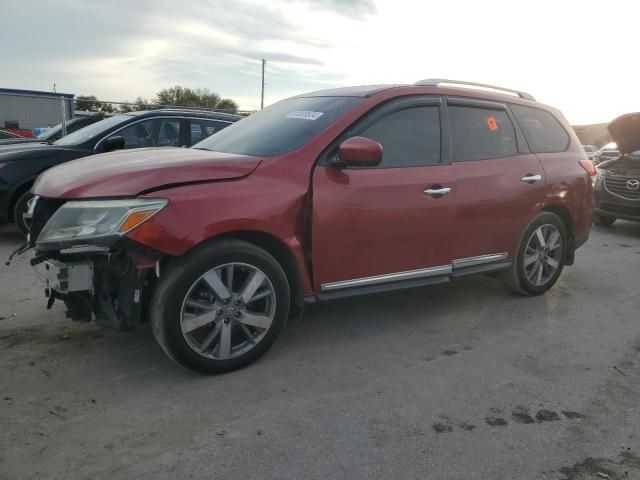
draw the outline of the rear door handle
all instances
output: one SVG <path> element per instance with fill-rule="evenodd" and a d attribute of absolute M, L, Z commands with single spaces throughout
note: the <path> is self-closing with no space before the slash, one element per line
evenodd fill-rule
<path fill-rule="evenodd" d="M 531 184 L 538 182 L 542 180 L 542 176 L 538 174 L 536 175 L 528 174 L 521 178 L 523 182 Z"/>
<path fill-rule="evenodd" d="M 451 187 L 440 187 L 438 188 L 433 188 L 425 189 L 423 193 L 434 198 L 438 198 L 447 194 L 451 191 Z"/>

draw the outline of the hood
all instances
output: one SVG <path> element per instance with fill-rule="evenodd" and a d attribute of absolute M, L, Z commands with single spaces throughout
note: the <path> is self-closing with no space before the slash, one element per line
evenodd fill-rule
<path fill-rule="evenodd" d="M 618 158 L 606 161 L 597 165 L 597 169 L 602 172 L 603 170 L 607 174 L 620 176 L 640 178 L 640 156 L 633 154 L 629 155 L 625 155 Z"/>
<path fill-rule="evenodd" d="M 624 155 L 640 149 L 640 113 L 630 113 L 618 117 L 608 124 L 607 128 L 613 140 L 617 143 L 619 151 Z"/>
<path fill-rule="evenodd" d="M 42 158 L 53 155 L 62 150 L 68 150 L 73 149 L 68 147 L 61 147 L 45 143 L 33 142 L 26 143 L 7 145 L 0 145 L 0 162 L 14 161 L 32 158 Z"/>
<path fill-rule="evenodd" d="M 160 148 L 146 148 L 95 155 L 72 161 L 48 170 L 39 177 L 33 189 L 34 194 L 46 197 L 67 198 L 125 197 L 183 184 L 197 183 L 238 178 L 249 174 L 260 164 L 260 158 L 185 148 L 162 147 Z"/>

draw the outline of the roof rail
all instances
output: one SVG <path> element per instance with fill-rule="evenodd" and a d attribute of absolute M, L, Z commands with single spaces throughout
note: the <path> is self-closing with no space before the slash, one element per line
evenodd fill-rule
<path fill-rule="evenodd" d="M 443 84 L 447 84 L 455 87 L 456 86 L 474 88 L 482 90 L 494 91 L 497 93 L 509 94 L 510 95 L 517 96 L 524 99 L 535 101 L 535 98 L 531 95 L 525 92 L 491 85 L 465 81 L 461 81 L 445 79 L 427 79 L 416 82 L 414 85 L 419 86 L 440 86 Z"/>

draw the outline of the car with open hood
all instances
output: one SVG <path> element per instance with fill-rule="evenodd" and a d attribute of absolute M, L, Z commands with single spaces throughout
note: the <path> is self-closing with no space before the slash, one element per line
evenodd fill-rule
<path fill-rule="evenodd" d="M 37 176 L 49 168 L 73 160 L 95 154 L 117 150 L 147 147 L 190 146 L 226 127 L 240 118 L 236 115 L 202 110 L 170 109 L 156 110 L 118 114 L 88 125 L 53 142 L 34 142 L 0 146 L 0 224 L 15 222 L 23 233 L 27 234 L 30 228 L 31 217 L 29 211 L 29 203 L 32 197 L 31 188 Z"/>
<path fill-rule="evenodd" d="M 154 148 L 114 152 L 73 161 L 44 172 L 35 184 L 31 235 L 32 265 L 47 287 L 48 302 L 63 301 L 71 318 L 127 331 L 149 321 L 158 342 L 171 358 L 188 367 L 208 373 L 226 372 L 249 364 L 271 347 L 289 317 L 301 315 L 306 303 L 444 283 L 467 274 L 490 274 L 500 277 L 509 289 L 524 295 L 541 295 L 553 286 L 565 266 L 573 264 L 576 249 L 586 242 L 591 228 L 593 165 L 561 112 L 537 102 L 526 92 L 450 80 L 424 80 L 412 85 L 385 85 L 350 87 L 311 93 L 283 100 L 245 118 L 188 149 Z"/>
<path fill-rule="evenodd" d="M 619 156 L 597 165 L 597 173 L 594 188 L 594 196 L 595 208 L 593 220 L 596 224 L 607 226 L 612 225 L 617 218 L 634 221 L 640 221 L 640 113 L 630 113 L 621 116 L 612 121 L 607 127 L 610 134 L 617 145 Z"/>

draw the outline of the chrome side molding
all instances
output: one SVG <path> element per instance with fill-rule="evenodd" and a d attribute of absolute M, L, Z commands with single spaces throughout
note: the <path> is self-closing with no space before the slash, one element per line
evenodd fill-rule
<path fill-rule="evenodd" d="M 505 252 L 500 253 L 492 254 L 470 257 L 453 260 L 452 265 L 454 269 L 468 267 L 507 259 L 509 253 Z"/>
<path fill-rule="evenodd" d="M 351 287 L 365 286 L 383 283 L 442 275 L 450 274 L 453 268 L 449 265 L 445 265 L 402 272 L 366 277 L 329 283 L 321 285 L 321 291 L 328 291 Z"/>
<path fill-rule="evenodd" d="M 321 285 L 321 291 L 326 292 L 347 288 L 367 286 L 379 284 L 396 282 L 406 280 L 449 275 L 454 271 L 462 268 L 492 263 L 507 259 L 509 253 L 504 252 L 500 253 L 463 258 L 454 260 L 451 265 L 446 265 L 413 270 L 373 276 L 347 280 L 328 283 Z"/>

